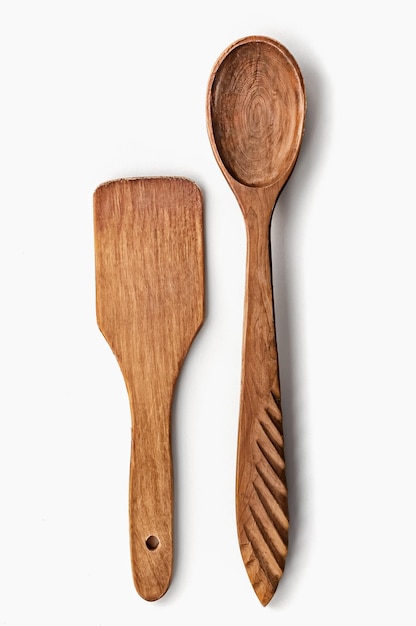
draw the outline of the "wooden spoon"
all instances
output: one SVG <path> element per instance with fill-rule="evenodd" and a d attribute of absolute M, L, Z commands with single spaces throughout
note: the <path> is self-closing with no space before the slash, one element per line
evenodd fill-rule
<path fill-rule="evenodd" d="M 273 596 L 283 572 L 288 546 L 288 505 L 283 440 L 280 387 L 274 316 L 270 251 L 270 223 L 275 203 L 290 175 L 297 159 L 303 134 L 306 103 L 303 79 L 296 61 L 286 48 L 276 41 L 262 36 L 252 36 L 235 41 L 217 60 L 209 81 L 207 100 L 207 124 L 209 137 L 215 157 L 240 206 L 245 220 L 247 237 L 247 252 L 241 392 L 237 459 L 236 496 L 237 527 L 241 552 L 250 581 L 261 603 L 265 606 Z"/>
<path fill-rule="evenodd" d="M 131 558 L 134 582 L 138 593 L 148 601 L 157 600 L 167 591 L 171 579 L 173 556 L 173 508 L 170 422 L 172 398 L 182 363 L 203 320 L 204 294 L 202 199 L 198 186 L 186 179 L 161 177 L 118 180 L 101 185 L 94 193 L 95 258 L 96 262 L 96 304 L 98 325 L 118 360 L 126 384 L 130 402 L 132 425 L 129 508 Z"/>

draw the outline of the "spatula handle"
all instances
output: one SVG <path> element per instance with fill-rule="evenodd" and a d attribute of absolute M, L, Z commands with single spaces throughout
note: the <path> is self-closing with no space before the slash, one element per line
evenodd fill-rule
<path fill-rule="evenodd" d="M 236 498 L 237 520 L 240 548 L 247 572 L 255 591 L 264 606 L 269 602 L 283 573 L 288 543 L 288 506 L 284 454 L 278 359 L 275 330 L 269 237 L 270 223 L 266 220 L 260 220 L 254 214 L 246 221 L 247 231 L 247 255 L 241 393 L 238 442 Z"/>
<path fill-rule="evenodd" d="M 129 503 L 131 560 L 134 583 L 139 594 L 148 601 L 158 600 L 167 590 L 171 581 L 173 558 L 173 487 L 170 432 L 170 401 L 174 390 L 165 390 L 163 394 L 156 388 L 152 393 L 147 385 L 146 402 L 140 401 L 139 397 L 130 392 L 132 422 Z"/>

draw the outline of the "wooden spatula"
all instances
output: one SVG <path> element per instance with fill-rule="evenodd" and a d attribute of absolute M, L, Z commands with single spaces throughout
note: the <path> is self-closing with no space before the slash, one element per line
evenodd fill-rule
<path fill-rule="evenodd" d="M 130 401 L 132 428 L 129 505 L 131 558 L 135 587 L 142 597 L 150 601 L 159 599 L 169 587 L 173 560 L 173 507 L 171 441 L 171 408 L 175 385 L 184 359 L 194 338 L 202 324 L 204 313 L 204 279 L 202 201 L 200 190 L 192 181 L 182 178 L 155 177 L 111 181 L 98 187 L 94 195 L 95 256 L 96 262 L 96 305 L 98 325 L 116 357 L 124 377 Z"/>

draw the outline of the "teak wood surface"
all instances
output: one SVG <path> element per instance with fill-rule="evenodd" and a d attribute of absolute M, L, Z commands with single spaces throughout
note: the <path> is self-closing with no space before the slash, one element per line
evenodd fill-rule
<path fill-rule="evenodd" d="M 279 42 L 263 36 L 252 36 L 234 42 L 219 58 L 214 66 L 208 86 L 207 99 L 207 128 L 214 155 L 241 208 L 245 220 L 247 239 L 246 281 L 245 293 L 241 390 L 236 473 L 236 507 L 237 527 L 241 554 L 251 583 L 261 603 L 266 606 L 274 594 L 283 573 L 288 547 L 289 520 L 282 419 L 278 356 L 276 339 L 270 249 L 270 225 L 274 206 L 295 165 L 303 136 L 306 101 L 302 76 L 294 57 Z"/>
<path fill-rule="evenodd" d="M 126 385 L 130 402 L 132 427 L 129 503 L 131 562 L 135 587 L 142 597 L 150 601 L 157 600 L 167 591 L 171 580 L 173 557 L 173 487 L 171 445 L 171 407 L 176 382 L 184 359 L 204 317 L 204 279 L 202 198 L 199 188 L 191 181 L 181 178 L 156 177 L 118 180 L 106 183 L 97 188 L 94 195 L 95 256 L 96 262 L 96 308 L 98 325 L 119 363 Z"/>

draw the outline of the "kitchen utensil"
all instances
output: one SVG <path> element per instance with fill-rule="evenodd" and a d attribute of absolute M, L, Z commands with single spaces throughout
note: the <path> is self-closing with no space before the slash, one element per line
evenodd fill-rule
<path fill-rule="evenodd" d="M 150 601 L 159 599 L 167 590 L 171 579 L 173 556 L 173 506 L 171 444 L 171 408 L 175 386 L 182 364 L 190 346 L 203 321 L 204 292 L 202 198 L 198 187 L 191 181 L 182 178 L 154 177 L 111 181 L 98 187 L 94 195 L 95 256 L 96 260 L 96 308 L 98 325 L 119 363 L 126 385 L 130 402 L 132 426 L 129 504 L 131 560 L 135 586 L 140 596 Z"/>
<path fill-rule="evenodd" d="M 236 482 L 236 511 L 239 542 L 243 560 L 251 583 L 261 603 L 265 606 L 273 596 L 284 569 L 288 543 L 288 505 L 284 453 L 278 358 L 276 342 L 270 254 L 270 225 L 274 206 L 295 165 L 303 137 L 306 102 L 303 79 L 295 59 L 281 43 L 263 36 L 251 36 L 238 40 L 226 49 L 216 62 L 209 81 L 207 99 L 207 128 L 214 155 L 241 208 L 245 221 L 247 238 L 246 285 L 244 313 L 243 348 Z"/>

